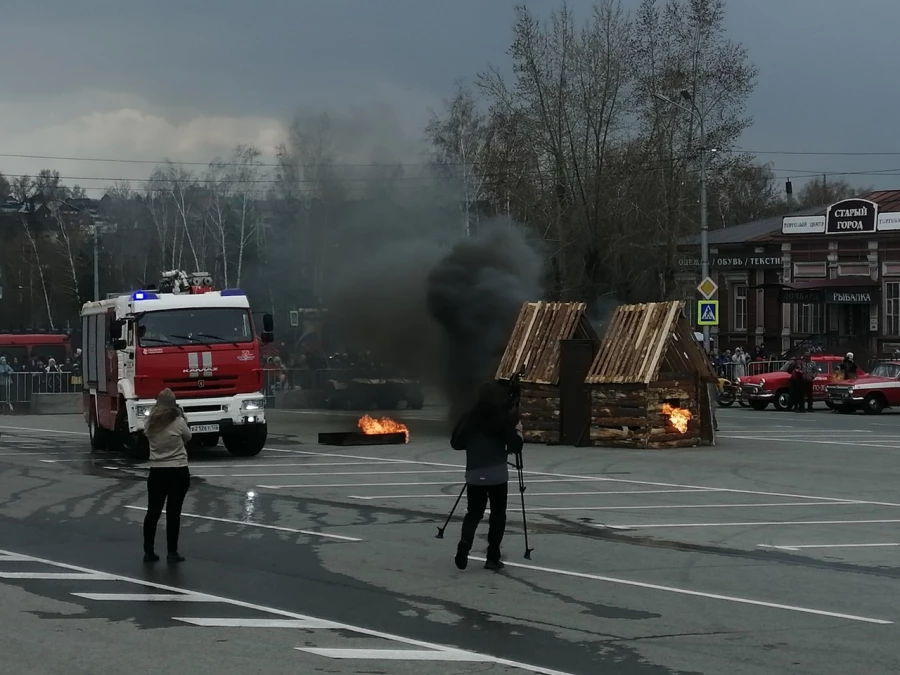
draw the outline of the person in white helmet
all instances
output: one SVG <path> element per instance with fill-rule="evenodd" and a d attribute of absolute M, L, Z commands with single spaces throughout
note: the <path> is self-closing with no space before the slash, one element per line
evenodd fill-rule
<path fill-rule="evenodd" d="M 848 352 L 840 365 L 846 380 L 856 379 L 858 372 L 858 367 L 854 359 L 854 355 L 852 352 Z"/>

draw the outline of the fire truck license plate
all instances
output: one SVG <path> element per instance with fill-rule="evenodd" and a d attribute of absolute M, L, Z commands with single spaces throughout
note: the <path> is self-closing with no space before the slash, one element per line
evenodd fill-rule
<path fill-rule="evenodd" d="M 219 424 L 193 424 L 188 426 L 192 433 L 214 433 L 219 432 Z"/>

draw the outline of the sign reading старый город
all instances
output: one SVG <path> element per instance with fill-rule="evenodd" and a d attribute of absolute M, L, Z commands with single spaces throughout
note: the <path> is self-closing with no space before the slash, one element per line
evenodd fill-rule
<path fill-rule="evenodd" d="M 841 201 L 829 207 L 827 215 L 786 216 L 782 220 L 782 233 L 786 235 L 821 234 L 831 235 L 854 234 L 869 234 L 875 232 L 889 232 L 900 231 L 900 212 L 879 212 L 876 204 L 867 200 L 854 199 Z"/>
<path fill-rule="evenodd" d="M 781 268 L 783 264 L 781 255 L 761 254 L 750 255 L 710 256 L 709 263 L 711 268 Z M 677 259 L 677 266 L 682 269 L 701 268 L 700 257 L 690 256 L 682 256 Z"/>

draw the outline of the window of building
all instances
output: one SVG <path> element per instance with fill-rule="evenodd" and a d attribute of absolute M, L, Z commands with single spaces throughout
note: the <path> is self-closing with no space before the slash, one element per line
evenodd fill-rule
<path fill-rule="evenodd" d="M 884 283 L 885 299 L 884 320 L 884 330 L 886 335 L 900 335 L 900 282 L 896 281 Z"/>
<path fill-rule="evenodd" d="M 812 304 L 795 304 L 793 314 L 794 333 L 805 335 L 821 335 L 824 331 L 824 305 L 819 303 Z"/>
<path fill-rule="evenodd" d="M 746 331 L 748 320 L 748 287 L 744 284 L 738 284 L 733 287 L 733 327 L 735 331 Z"/>
<path fill-rule="evenodd" d="M 828 321 L 828 328 L 829 332 L 839 332 L 840 328 L 840 315 L 838 307 L 834 305 L 827 307 Z"/>

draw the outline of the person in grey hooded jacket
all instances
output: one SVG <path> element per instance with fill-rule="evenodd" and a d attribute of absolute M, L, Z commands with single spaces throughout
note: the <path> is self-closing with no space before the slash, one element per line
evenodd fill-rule
<path fill-rule="evenodd" d="M 507 455 L 522 452 L 523 440 L 518 415 L 518 399 L 511 386 L 491 381 L 481 386 L 477 403 L 460 420 L 453 432 L 450 445 L 457 450 L 466 450 L 466 460 L 467 512 L 463 521 L 461 537 L 455 558 L 458 569 L 466 569 L 468 562 L 468 554 L 474 542 L 475 534 L 489 501 L 490 510 L 486 569 L 498 570 L 503 568 L 500 549 L 505 530 L 509 475 Z"/>

